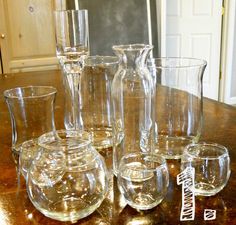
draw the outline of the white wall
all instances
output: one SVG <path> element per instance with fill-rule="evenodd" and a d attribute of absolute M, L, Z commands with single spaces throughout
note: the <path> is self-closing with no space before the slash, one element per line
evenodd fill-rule
<path fill-rule="evenodd" d="M 236 32 L 235 34 L 236 30 L 236 18 L 235 16 L 234 27 L 234 46 L 233 55 L 232 72 L 231 77 L 232 75 L 231 82 L 231 86 L 230 97 L 233 98 L 231 97 L 236 97 Z M 236 12 L 236 8 L 235 6 L 235 10 Z"/>

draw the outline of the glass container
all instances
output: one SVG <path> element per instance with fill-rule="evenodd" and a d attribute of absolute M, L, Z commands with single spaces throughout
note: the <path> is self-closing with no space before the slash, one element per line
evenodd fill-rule
<path fill-rule="evenodd" d="M 38 137 L 45 133 L 50 132 L 55 130 L 54 117 L 54 106 L 57 89 L 49 86 L 29 86 L 25 87 L 19 87 L 7 90 L 4 91 L 4 96 L 10 113 L 12 129 L 12 147 L 13 157 L 14 155 L 17 164 L 20 156 L 20 169 L 23 175 L 26 176 L 27 171 L 32 159 L 34 155 L 37 151 L 38 145 Z"/>
<path fill-rule="evenodd" d="M 88 56 L 84 61 L 84 66 L 81 75 L 81 88 L 79 93 L 81 100 L 81 109 L 82 125 L 85 131 L 90 132 L 93 138 L 93 145 L 97 150 L 101 150 L 112 146 L 112 114 L 111 91 L 111 87 L 112 81 L 117 70 L 119 61 L 118 57 L 112 56 Z"/>
<path fill-rule="evenodd" d="M 39 139 L 39 145 L 41 149 L 33 161 L 28 173 L 27 184 L 27 189 L 30 200 L 37 209 L 46 216 L 61 221 L 69 221 L 74 222 L 89 215 L 99 207 L 106 195 L 108 187 L 107 170 L 103 159 L 99 153 L 91 146 L 91 135 L 86 132 L 60 130 L 62 131 L 52 132 L 42 135 Z"/>
<path fill-rule="evenodd" d="M 143 153 L 133 153 L 123 156 L 119 165 L 118 181 L 118 185 L 119 189 L 125 198 L 127 202 L 130 206 L 139 210 L 145 210 L 150 209 L 160 204 L 166 195 L 169 183 L 169 175 L 167 166 L 166 161 L 163 156 L 147 153 Z"/>
<path fill-rule="evenodd" d="M 75 62 L 80 60 L 81 56 L 88 55 L 89 49 L 89 39 L 88 16 L 88 10 L 56 10 L 55 13 L 55 22 L 56 44 L 56 50 L 57 56 L 60 61 L 62 65 L 66 62 Z"/>
<path fill-rule="evenodd" d="M 194 168 L 195 172 L 195 176 L 194 178 L 195 182 L 194 187 L 194 191 L 195 195 L 212 196 L 216 194 L 222 190 L 226 185 L 230 176 L 230 160 L 227 148 L 221 145 L 214 143 L 210 143 L 200 142 L 200 143 L 188 145 L 185 150 L 181 160 L 181 169 L 183 170 L 189 167 Z"/>
<path fill-rule="evenodd" d="M 130 45 L 123 45 L 113 46 L 113 50 L 120 59 L 119 67 L 112 82 L 112 92 L 113 114 L 113 172 L 117 176 L 119 163 L 123 156 L 132 152 L 145 152 L 152 151 L 154 127 L 154 114 L 153 110 L 154 92 L 155 92 L 153 80 L 146 66 L 146 59 L 153 47 L 153 46 L 142 44 L 134 44 Z"/>
<path fill-rule="evenodd" d="M 201 134 L 203 119 L 203 114 L 202 109 L 203 105 L 202 98 L 203 94 L 202 87 L 203 74 L 207 64 L 205 60 L 189 58 L 156 58 L 148 61 L 148 67 L 154 79 L 156 89 L 155 106 L 155 136 L 156 142 L 155 151 L 169 159 L 179 159 L 183 153 L 185 147 L 189 144 L 198 142 Z"/>
<path fill-rule="evenodd" d="M 84 61 L 84 66 L 81 75 L 80 84 L 81 82 L 81 87 L 79 93 L 80 103 L 81 126 L 85 131 L 89 132 L 92 136 L 93 143 L 92 144 L 104 158 L 108 170 L 109 176 L 109 192 L 112 196 L 113 192 L 113 180 L 112 157 L 112 146 L 113 142 L 112 129 L 112 114 L 111 91 L 111 87 L 112 81 L 116 72 L 118 68 L 119 58 L 114 56 L 88 56 Z"/>
<path fill-rule="evenodd" d="M 89 55 L 89 37 L 88 14 L 88 10 L 59 10 L 55 12 L 55 19 L 56 41 L 56 52 L 62 69 L 63 81 L 65 89 L 65 107 L 64 124 L 66 129 L 70 130 L 74 130 L 83 129 L 78 125 L 81 124 L 80 118 L 81 119 L 79 107 L 80 102 L 78 94 L 80 85 L 80 76 L 83 65 L 83 61 L 85 57 Z"/>

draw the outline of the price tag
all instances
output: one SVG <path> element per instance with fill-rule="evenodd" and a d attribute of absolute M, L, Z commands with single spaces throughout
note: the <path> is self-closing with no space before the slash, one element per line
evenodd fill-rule
<path fill-rule="evenodd" d="M 178 185 L 182 185 L 182 204 L 181 208 L 180 221 L 183 221 L 194 220 L 195 216 L 195 204 L 194 185 L 195 169 L 191 167 L 187 167 L 184 171 L 177 175 L 177 183 Z M 216 219 L 216 210 L 209 209 L 205 209 L 204 212 L 204 220 L 212 220 Z"/>

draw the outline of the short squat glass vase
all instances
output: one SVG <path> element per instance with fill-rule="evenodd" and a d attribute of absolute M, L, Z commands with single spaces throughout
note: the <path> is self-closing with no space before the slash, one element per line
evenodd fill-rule
<path fill-rule="evenodd" d="M 91 145 L 91 137 L 89 133 L 76 131 L 65 131 L 61 131 L 46 133 L 39 138 L 39 145 L 41 149 L 36 157 L 33 161 L 28 173 L 27 184 L 27 189 L 30 200 L 37 209 L 46 216 L 61 221 L 69 221 L 74 222 L 89 215 L 99 207 L 106 195 L 108 187 L 107 170 L 103 159 L 100 155 Z"/>

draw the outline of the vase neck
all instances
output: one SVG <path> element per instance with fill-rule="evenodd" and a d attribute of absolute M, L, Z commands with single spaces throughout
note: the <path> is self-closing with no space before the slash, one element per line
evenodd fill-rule
<path fill-rule="evenodd" d="M 134 71 L 137 67 L 141 67 L 145 66 L 146 59 L 153 47 L 154 46 L 149 45 L 139 44 L 135 44 L 133 45 L 127 45 L 113 46 L 113 50 L 114 50 L 116 55 L 120 58 L 120 65 L 126 68 L 134 69 Z"/>

